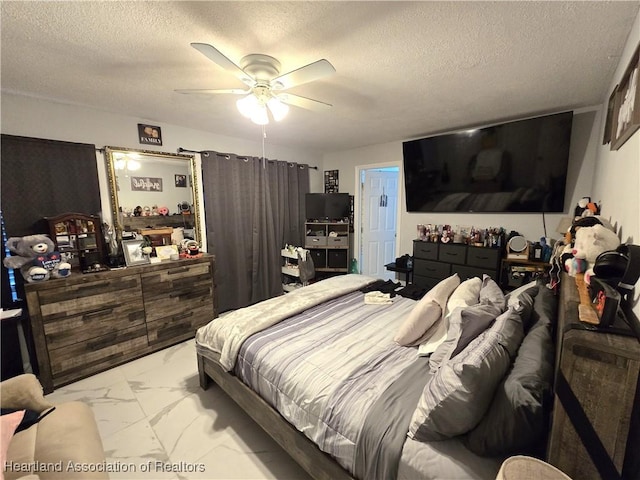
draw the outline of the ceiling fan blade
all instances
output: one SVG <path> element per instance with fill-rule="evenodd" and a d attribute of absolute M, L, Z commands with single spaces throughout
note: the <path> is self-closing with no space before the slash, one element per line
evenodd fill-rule
<path fill-rule="evenodd" d="M 242 89 L 176 89 L 175 92 L 183 94 L 237 94 L 239 95 L 251 93 L 251 89 L 244 90 Z"/>
<path fill-rule="evenodd" d="M 253 86 L 255 84 L 255 80 L 245 73 L 242 69 L 214 47 L 209 44 L 193 42 L 190 45 L 226 71 L 240 79 L 241 81 L 249 86 Z"/>
<path fill-rule="evenodd" d="M 290 72 L 277 77 L 271 81 L 271 84 L 274 89 L 282 90 L 306 83 L 311 82 L 332 74 L 336 71 L 332 64 L 324 59 L 322 59 L 315 62 L 299 68 Z"/>
<path fill-rule="evenodd" d="M 333 106 L 330 104 L 300 96 L 287 93 L 281 93 L 277 95 L 278 99 L 287 104 L 311 110 L 318 111 L 322 111 L 330 109 Z"/>

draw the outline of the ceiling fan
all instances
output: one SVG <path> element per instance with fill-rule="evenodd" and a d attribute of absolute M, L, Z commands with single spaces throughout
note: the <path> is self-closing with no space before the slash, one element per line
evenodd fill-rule
<path fill-rule="evenodd" d="M 279 121 L 286 116 L 290 105 L 317 111 L 328 109 L 333 105 L 316 100 L 285 92 L 287 89 L 313 81 L 335 73 L 335 69 L 328 60 L 322 59 L 284 74 L 280 74 L 281 63 L 271 56 L 260 54 L 250 54 L 243 57 L 238 66 L 213 46 L 205 43 L 191 43 L 191 46 L 222 68 L 242 81 L 249 88 L 245 89 L 179 89 L 174 91 L 179 93 L 192 94 L 228 94 L 245 95 L 236 102 L 239 112 L 249 118 L 255 123 L 262 125 L 269 124 L 268 110 L 275 121 Z"/>

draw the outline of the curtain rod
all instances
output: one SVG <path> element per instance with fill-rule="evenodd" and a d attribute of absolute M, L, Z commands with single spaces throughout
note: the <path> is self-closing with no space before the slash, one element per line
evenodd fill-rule
<path fill-rule="evenodd" d="M 208 151 L 198 151 L 186 149 L 179 147 L 177 151 L 180 153 L 186 152 L 189 153 L 196 153 L 206 156 L 210 155 Z M 307 165 L 308 168 L 318 170 L 318 166 L 311 166 Z M 237 158 L 241 159 L 245 159 L 248 157 L 238 156 L 237 157 Z M 276 160 L 271 160 L 267 159 L 267 161 L 274 161 Z"/>

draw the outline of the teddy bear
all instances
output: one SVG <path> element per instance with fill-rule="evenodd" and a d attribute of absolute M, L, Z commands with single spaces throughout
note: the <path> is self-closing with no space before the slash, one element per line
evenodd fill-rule
<path fill-rule="evenodd" d="M 580 267 L 571 270 L 576 270 L 572 276 L 576 273 L 585 273 L 585 281 L 588 285 L 593 274 L 593 266 L 598 255 L 604 251 L 615 250 L 620 244 L 620 240 L 615 232 L 600 224 L 596 224 L 592 226 L 579 228 L 576 232 L 573 248 L 571 252 L 574 258 L 579 261 L 585 261 Z M 569 259 L 564 263 L 570 262 L 573 264 L 573 259 Z"/>
<path fill-rule="evenodd" d="M 4 259 L 3 263 L 7 268 L 16 269 L 20 269 L 23 278 L 29 283 L 41 282 L 49 279 L 50 277 L 59 278 L 68 277 L 71 273 L 71 265 L 67 262 L 62 261 L 60 253 L 56 251 L 53 241 L 45 235 L 38 234 L 21 237 L 12 237 L 7 240 L 6 246 L 12 254 Z"/>

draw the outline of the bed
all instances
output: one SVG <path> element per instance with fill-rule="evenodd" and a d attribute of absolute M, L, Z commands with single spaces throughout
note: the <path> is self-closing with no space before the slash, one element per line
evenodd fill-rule
<path fill-rule="evenodd" d="M 432 356 L 419 356 L 417 346 L 399 346 L 392 338 L 422 302 L 401 296 L 373 302 L 365 291 L 377 279 L 351 274 L 327 279 L 295 291 L 228 314 L 199 329 L 195 337 L 201 388 L 207 388 L 212 381 L 219 385 L 315 479 L 494 479 L 505 455 L 484 455 L 473 452 L 467 437 L 448 424 L 450 418 L 466 417 L 478 402 L 465 400 L 472 407 L 460 409 L 451 404 L 445 423 L 426 435 L 439 438 L 425 441 L 424 435 L 408 435 L 427 391 L 445 369 L 434 371 Z M 489 329 L 470 342 L 464 353 L 479 342 L 485 342 Z M 512 357 L 505 355 L 502 363 L 512 364 L 518 350 L 513 348 Z M 498 375 L 494 387 L 506 376 L 506 370 Z M 493 391 L 485 403 L 492 403 Z M 544 347 L 552 349 L 551 340 Z"/>

